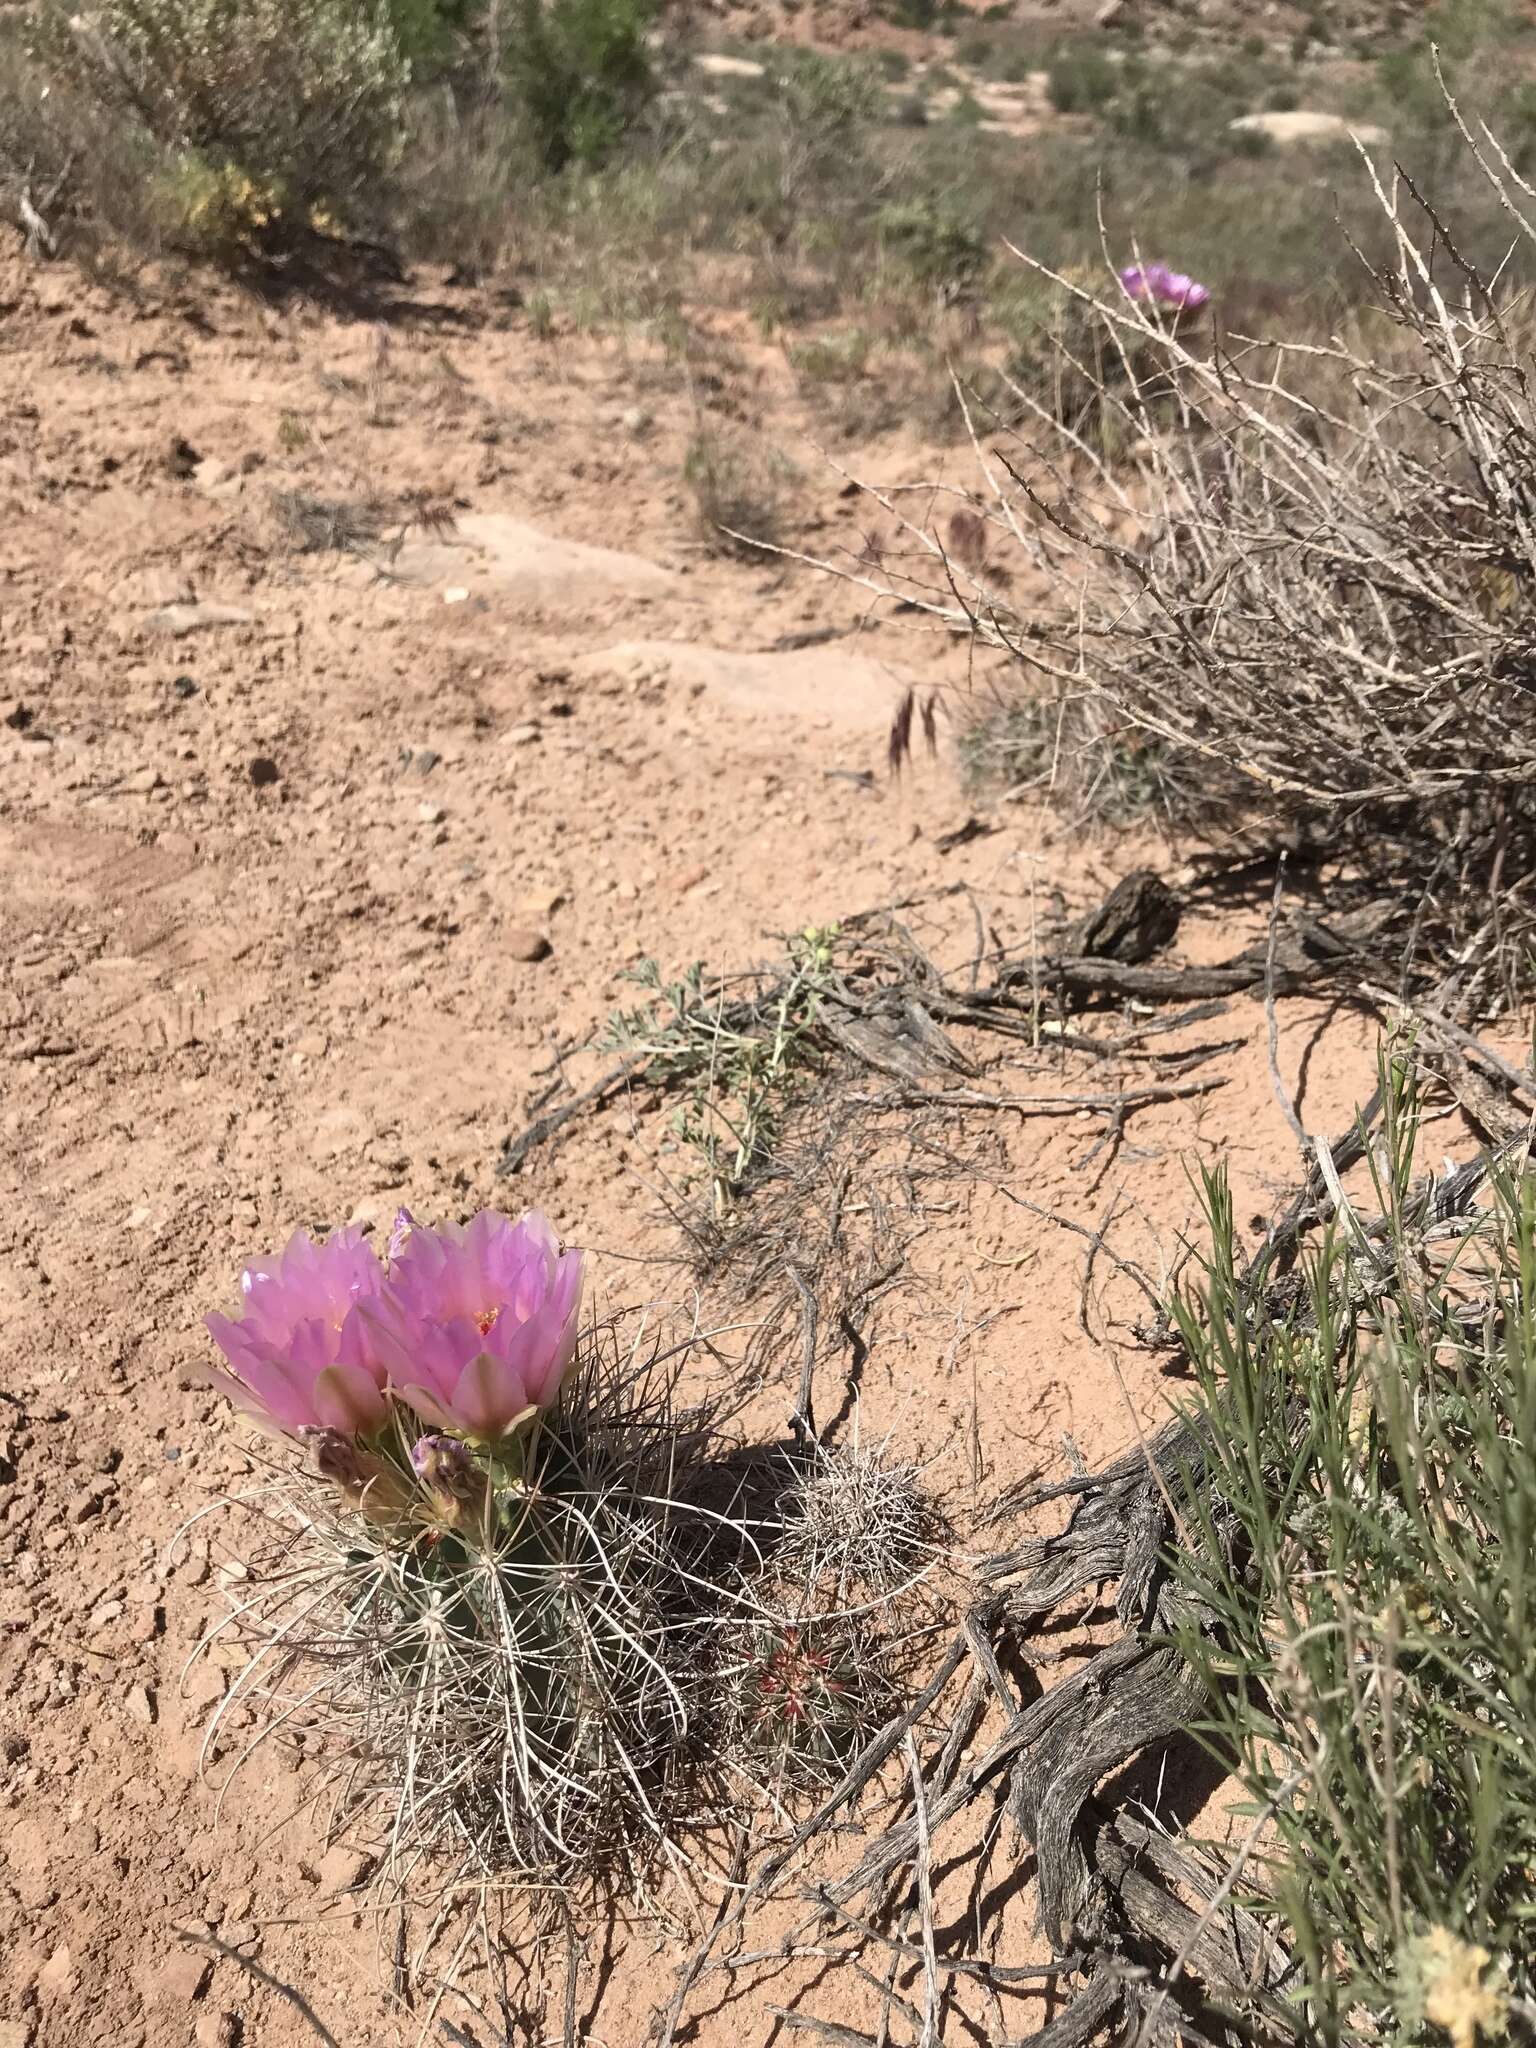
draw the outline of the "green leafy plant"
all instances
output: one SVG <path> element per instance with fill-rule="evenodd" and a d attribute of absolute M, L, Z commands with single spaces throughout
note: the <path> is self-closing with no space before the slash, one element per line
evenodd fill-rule
<path fill-rule="evenodd" d="M 127 136 L 136 135 L 161 155 L 163 207 L 170 227 L 213 242 L 236 236 L 271 240 L 312 224 L 317 212 L 347 219 L 369 216 L 397 154 L 409 67 L 387 7 L 373 0 L 111 0 L 91 16 L 44 15 L 39 36 L 46 58 L 76 89 L 93 97 Z"/>
<path fill-rule="evenodd" d="M 1096 112 L 1107 106 L 1120 88 L 1120 67 L 1095 43 L 1067 45 L 1053 57 L 1047 66 L 1048 94 L 1052 105 L 1059 113 Z"/>
<path fill-rule="evenodd" d="M 819 336 L 794 344 L 788 351 L 791 363 L 800 376 L 814 382 L 843 383 L 861 378 L 868 373 L 873 339 L 865 329 L 853 328 L 839 333 Z"/>
<path fill-rule="evenodd" d="M 985 267 L 987 255 L 986 241 L 977 226 L 937 198 L 894 203 L 882 209 L 874 222 L 884 252 L 919 281 L 952 293 L 974 283 Z"/>
<path fill-rule="evenodd" d="M 1422 1107 L 1411 1049 L 1399 1044 L 1382 1061 L 1382 1140 L 1369 1156 L 1379 1219 L 1367 1225 L 1346 1201 L 1284 1314 L 1256 1307 L 1239 1269 L 1230 1193 L 1221 1174 L 1206 1179 L 1213 1248 L 1177 1314 L 1201 1383 L 1197 1422 L 1212 1461 L 1174 1561 L 1188 1597 L 1209 1620 L 1183 1640 L 1216 1705 L 1207 1735 L 1223 1758 L 1235 1758 L 1254 1813 L 1239 1885 L 1284 1922 L 1304 1972 L 1308 2023 L 1324 2041 L 1417 2040 L 1426 2018 L 1463 2048 L 1494 2035 L 1536 1995 L 1536 1570 L 1536 1177 L 1517 1161 L 1427 1181 L 1414 1179 Z"/>
<path fill-rule="evenodd" d="M 823 986 L 836 960 L 837 927 L 808 926 L 789 941 L 789 971 L 768 1004 L 729 999 L 724 987 L 706 984 L 702 963 L 695 963 L 681 980 L 666 982 L 653 959 L 644 961 L 628 977 L 647 992 L 647 1001 L 612 1014 L 602 1045 L 644 1057 L 646 1079 L 684 1097 L 673 1116 L 677 1140 L 696 1155 L 713 1214 L 720 1217 L 742 1193 L 753 1170 L 767 1158 L 790 1105 L 819 1062 L 816 1032 Z"/>
<path fill-rule="evenodd" d="M 388 0 L 388 13 L 401 48 L 418 76 L 446 65 L 480 28 L 486 0 Z"/>
<path fill-rule="evenodd" d="M 652 0 L 520 0 L 514 27 L 505 44 L 503 62 L 508 89 L 527 122 L 541 162 L 555 173 L 573 164 L 594 167 L 611 154 L 652 93 L 654 80 L 646 38 L 654 11 Z"/>

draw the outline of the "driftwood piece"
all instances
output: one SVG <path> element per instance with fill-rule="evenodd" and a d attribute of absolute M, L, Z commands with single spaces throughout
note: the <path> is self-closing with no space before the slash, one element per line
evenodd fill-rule
<path fill-rule="evenodd" d="M 879 1075 L 913 1094 L 893 1096 L 892 1103 L 1056 1113 L 1097 1106 L 1119 1120 L 1137 1106 L 1218 1085 L 1140 1089 L 1119 1096 L 1032 1098 L 933 1087 L 937 1075 L 975 1076 L 975 1065 L 951 1035 L 956 1025 L 1039 1045 L 1042 1000 L 1061 1010 L 1119 1001 L 1195 1005 L 1186 1022 L 1210 1015 L 1218 999 L 1247 992 L 1292 993 L 1347 976 L 1351 990 L 1389 970 L 1372 950 L 1401 909 L 1393 903 L 1374 904 L 1328 924 L 1300 913 L 1267 940 L 1212 966 L 1155 960 L 1179 932 L 1180 900 L 1156 875 L 1140 869 L 1117 883 L 1102 903 L 1068 927 L 1057 947 L 1003 961 L 990 984 L 952 986 L 891 911 L 858 913 L 844 924 L 871 948 L 861 967 L 832 976 L 808 1041 L 855 1073 Z M 633 1080 L 651 1078 L 645 1057 L 636 1055 L 617 1064 L 583 1092 L 545 1109 L 503 1143 L 497 1174 L 516 1174 L 533 1151 L 554 1139 L 584 1110 L 603 1106 Z M 704 992 L 697 1013 L 728 1031 L 749 1031 L 776 999 L 782 985 L 769 974 L 752 1000 L 727 999 L 725 983 Z M 1122 1053 L 1158 1028 L 1147 1025 L 1099 1043 L 1052 1029 L 1050 1043 L 1110 1057 Z"/>
<path fill-rule="evenodd" d="M 1136 870 L 1116 884 L 1102 903 L 1070 927 L 1062 952 L 1130 964 L 1145 962 L 1173 942 L 1179 927 L 1182 906 L 1176 894 L 1152 870 Z"/>
<path fill-rule="evenodd" d="M 1004 989 L 1056 985 L 1069 996 L 1157 1001 L 1195 1001 L 1272 988 L 1279 995 L 1312 988 L 1347 969 L 1356 980 L 1371 961 L 1375 943 L 1395 914 L 1395 905 L 1375 905 L 1327 927 L 1314 920 L 1299 920 L 1277 935 L 1271 975 L 1269 941 L 1247 947 L 1227 961 L 1207 966 L 1185 963 L 1154 964 L 1144 959 L 1119 959 L 1066 953 L 1008 965 L 999 978 Z"/>
<path fill-rule="evenodd" d="M 1009 1618 L 1021 1624 L 1057 1611 L 1078 1595 L 1116 1581 L 1117 1615 L 1124 1627 L 1155 1616 L 1161 1552 L 1169 1534 L 1168 1507 L 1189 1480 L 1198 1484 L 1204 1470 L 1205 1451 L 1192 1425 L 1181 1417 L 1167 1424 L 1148 1442 L 1135 1444 L 1099 1471 L 1036 1490 L 1019 1503 L 1021 1512 L 1061 1497 L 1077 1497 L 1068 1527 L 1058 1535 L 1034 1538 L 983 1563 L 983 1580 L 1002 1590 Z"/>

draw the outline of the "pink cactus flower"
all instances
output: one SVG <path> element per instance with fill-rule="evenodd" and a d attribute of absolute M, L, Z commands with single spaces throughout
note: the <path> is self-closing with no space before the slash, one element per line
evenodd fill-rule
<path fill-rule="evenodd" d="M 487 1210 L 462 1229 L 429 1230 L 413 1226 L 382 1290 L 362 1310 L 387 1366 L 392 1390 L 425 1422 L 484 1441 L 499 1439 L 554 1401 L 575 1354 L 582 1274 L 580 1253 L 561 1254 L 553 1230 L 542 1214 L 531 1213 L 516 1223 Z"/>
<path fill-rule="evenodd" d="M 379 1349 L 360 1313 L 361 1305 L 376 1296 L 385 1278 L 377 1258 L 357 1230 L 346 1229 L 317 1244 L 304 1232 L 296 1232 L 276 1261 L 249 1266 L 242 1274 L 243 1313 L 237 1321 L 215 1313 L 205 1323 L 232 1370 L 210 1369 L 210 1379 L 246 1412 L 290 1435 L 318 1429 L 366 1436 L 379 1428 L 386 1418 L 385 1373 Z"/>
<path fill-rule="evenodd" d="M 1121 286 L 1132 299 L 1172 311 L 1194 311 L 1204 306 L 1210 299 L 1210 289 L 1186 274 L 1171 270 L 1165 263 L 1128 265 L 1118 273 Z"/>

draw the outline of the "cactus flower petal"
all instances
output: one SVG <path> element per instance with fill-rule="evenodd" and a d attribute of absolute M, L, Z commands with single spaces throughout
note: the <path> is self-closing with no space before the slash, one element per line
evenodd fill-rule
<path fill-rule="evenodd" d="M 215 1383 L 270 1426 L 294 1435 L 319 1428 L 344 1436 L 371 1436 L 385 1425 L 392 1392 L 426 1424 L 489 1442 L 507 1435 L 556 1399 L 576 1353 L 582 1280 L 581 1254 L 563 1253 L 547 1218 L 533 1213 L 516 1222 L 486 1210 L 464 1227 L 432 1230 L 409 1221 L 386 1270 L 356 1231 L 341 1231 L 319 1245 L 301 1231 L 275 1260 L 250 1266 L 241 1277 L 245 1311 L 239 1319 L 210 1315 L 206 1324 L 229 1364 Z"/>
<path fill-rule="evenodd" d="M 460 1426 L 472 1436 L 487 1440 L 499 1438 L 535 1413 L 537 1405 L 529 1400 L 523 1375 L 504 1360 L 482 1351 L 467 1364 L 455 1388 L 453 1407 Z"/>
<path fill-rule="evenodd" d="M 297 1232 L 276 1260 L 249 1266 L 241 1276 L 243 1314 L 237 1319 L 211 1314 L 205 1324 L 227 1361 L 229 1373 L 215 1373 L 214 1382 L 266 1425 L 293 1435 L 316 1427 L 368 1432 L 380 1426 L 385 1414 L 383 1359 L 358 1308 L 383 1286 L 383 1272 L 372 1250 L 356 1231 L 344 1229 L 320 1244 Z"/>
<path fill-rule="evenodd" d="M 363 1366 L 337 1363 L 321 1368 L 314 1381 L 313 1400 L 316 1414 L 324 1425 L 341 1433 L 371 1435 L 383 1425 L 387 1412 L 387 1401 L 379 1384 Z"/>
<path fill-rule="evenodd" d="M 531 1214 L 516 1222 L 486 1210 L 461 1229 L 432 1230 L 414 1225 L 380 1295 L 363 1303 L 360 1310 L 401 1397 L 426 1423 L 488 1441 L 504 1436 L 555 1399 L 575 1353 L 582 1273 L 580 1253 L 561 1254 L 554 1231 L 542 1215 Z"/>

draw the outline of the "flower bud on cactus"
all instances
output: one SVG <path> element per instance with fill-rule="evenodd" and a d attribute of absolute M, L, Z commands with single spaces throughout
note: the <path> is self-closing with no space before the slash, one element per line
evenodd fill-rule
<path fill-rule="evenodd" d="M 348 1506 L 364 1514 L 385 1529 L 395 1529 L 409 1520 L 413 1505 L 411 1490 L 399 1471 L 383 1459 L 362 1450 L 354 1440 L 333 1430 L 321 1431 L 315 1441 L 315 1465 L 320 1474 L 334 1484 Z"/>
<path fill-rule="evenodd" d="M 462 1440 L 437 1433 L 418 1438 L 411 1451 L 411 1464 L 420 1481 L 432 1519 L 449 1528 L 458 1528 L 482 1517 L 488 1490 L 485 1473 L 477 1467 L 468 1446 Z"/>

